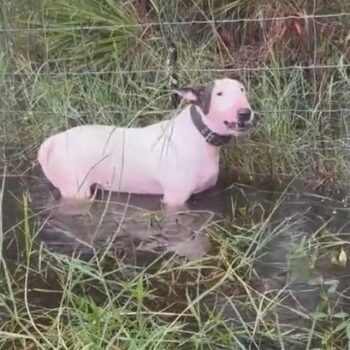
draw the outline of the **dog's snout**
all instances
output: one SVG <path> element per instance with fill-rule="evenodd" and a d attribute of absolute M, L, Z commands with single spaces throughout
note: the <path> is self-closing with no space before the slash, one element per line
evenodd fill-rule
<path fill-rule="evenodd" d="M 246 122 L 250 120 L 252 112 L 251 113 L 251 109 L 247 108 L 242 108 L 238 109 L 238 113 L 237 111 L 239 121 L 244 122 Z"/>

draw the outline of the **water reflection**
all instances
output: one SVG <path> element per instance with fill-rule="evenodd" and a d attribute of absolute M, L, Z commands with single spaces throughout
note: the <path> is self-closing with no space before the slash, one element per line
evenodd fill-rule
<path fill-rule="evenodd" d="M 3 220 L 5 234 L 10 235 L 13 227 L 23 220 L 23 194 L 28 192 L 28 206 L 37 220 L 37 239 L 42 242 L 51 250 L 68 253 L 76 249 L 87 254 L 97 248 L 120 250 L 129 257 L 131 264 L 146 265 L 161 255 L 167 253 L 175 253 L 193 259 L 201 257 L 210 251 L 211 244 L 206 234 L 208 227 L 224 220 L 234 220 L 235 210 L 257 203 L 256 220 L 268 220 L 271 230 L 283 222 L 285 227 L 269 237 L 259 257 L 253 264 L 258 276 L 254 287 L 260 294 L 283 293 L 285 302 L 276 309 L 274 316 L 284 324 L 304 326 L 308 320 L 308 313 L 315 310 L 325 289 L 339 290 L 343 292 L 335 295 L 335 303 L 341 302 L 342 308 L 347 307 L 348 293 L 347 263 L 344 268 L 330 264 L 330 259 L 320 259 L 314 263 L 309 257 L 298 253 L 298 249 L 306 239 L 321 234 L 324 227 L 336 234 L 338 240 L 348 240 L 350 224 L 350 212 L 345 199 L 340 195 L 332 199 L 307 191 L 307 186 L 300 183 L 294 183 L 290 186 L 282 185 L 267 189 L 242 186 L 233 186 L 226 188 L 221 185 L 194 197 L 189 204 L 191 211 L 180 215 L 175 222 L 163 216 L 160 210 L 160 197 L 117 194 L 110 196 L 100 193 L 90 208 L 87 215 L 66 215 L 57 210 L 57 193 L 42 176 L 20 177 L 6 178 L 6 189 L 3 201 Z M 237 320 L 254 321 L 257 316 L 244 304 L 240 305 L 239 294 L 245 295 L 247 291 L 241 290 L 236 286 L 226 286 L 227 292 L 215 296 L 215 301 L 210 295 L 203 300 L 207 308 L 214 307 L 221 310 L 221 316 L 228 320 Z M 9 256 L 17 253 L 9 248 L 5 253 Z M 334 245 L 335 238 L 329 243 Z"/>

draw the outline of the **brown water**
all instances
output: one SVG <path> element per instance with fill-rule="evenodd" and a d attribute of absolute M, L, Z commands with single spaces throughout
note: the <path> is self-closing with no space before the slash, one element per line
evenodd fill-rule
<path fill-rule="evenodd" d="M 9 240 L 13 227 L 23 219 L 23 194 L 28 193 L 29 207 L 39 219 L 37 240 L 44 243 L 51 250 L 68 254 L 77 249 L 88 256 L 96 248 L 119 250 L 129 257 L 129 263 L 140 265 L 147 265 L 160 255 L 166 253 L 176 253 L 191 259 L 201 257 L 213 248 L 205 233 L 208 226 L 232 216 L 232 207 L 244 207 L 255 203 L 267 217 L 271 213 L 270 225 L 277 227 L 282 221 L 290 220 L 289 229 L 271 238 L 265 246 L 263 254 L 254 264 L 258 275 L 254 286 L 263 293 L 284 288 L 286 294 L 285 305 L 277 312 L 280 322 L 302 326 L 305 321 L 296 314 L 295 310 L 305 313 L 315 311 L 320 301 L 320 295 L 326 290 L 333 290 L 335 303 L 343 310 L 348 308 L 348 292 L 349 274 L 348 263 L 343 267 L 331 264 L 329 259 L 320 260 L 315 266 L 309 266 L 309 260 L 297 253 L 297 248 L 305 237 L 309 237 L 326 225 L 335 232 L 339 239 L 347 241 L 350 231 L 350 211 L 347 205 L 348 199 L 339 193 L 332 199 L 307 191 L 307 187 L 299 183 L 293 184 L 286 190 L 286 185 L 271 186 L 267 189 L 242 186 L 233 186 L 226 188 L 220 185 L 204 193 L 196 195 L 189 204 L 191 211 L 178 216 L 177 221 L 163 217 L 160 211 L 160 197 L 119 194 L 108 195 L 100 194 L 90 208 L 87 215 L 62 214 L 57 207 L 57 193 L 40 174 L 39 176 L 9 177 L 5 179 L 5 189 L 3 201 L 3 221 L 5 237 Z M 225 295 L 220 301 L 216 297 L 215 304 L 223 310 L 222 317 L 233 321 L 241 318 L 245 315 L 247 322 L 255 316 L 246 314 L 240 307 L 235 286 L 226 286 L 231 290 L 232 300 Z M 4 252 L 6 258 L 10 260 L 18 254 L 18 244 L 10 244 Z M 40 294 L 33 293 L 31 301 L 35 304 L 55 304 L 54 296 L 50 300 L 41 300 Z M 208 296 L 204 302 L 214 305 L 214 301 Z"/>

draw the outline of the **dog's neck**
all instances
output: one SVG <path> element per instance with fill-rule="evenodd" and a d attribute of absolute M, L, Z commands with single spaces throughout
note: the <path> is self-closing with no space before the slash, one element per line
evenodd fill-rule
<path fill-rule="evenodd" d="M 204 138 L 209 145 L 216 147 L 220 147 L 225 144 L 229 143 L 232 137 L 233 136 L 227 135 L 221 135 L 211 130 L 205 123 L 201 114 L 193 104 L 190 108 L 190 111 L 191 119 L 194 125 L 199 132 Z"/>

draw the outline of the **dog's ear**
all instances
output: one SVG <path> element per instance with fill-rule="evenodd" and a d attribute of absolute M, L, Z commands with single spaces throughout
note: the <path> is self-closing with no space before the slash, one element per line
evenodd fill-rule
<path fill-rule="evenodd" d="M 210 108 L 212 91 L 214 87 L 214 83 L 212 83 L 206 86 L 199 86 L 195 88 L 186 88 L 174 90 L 176 94 L 181 97 L 181 99 L 188 103 L 190 103 L 200 107 L 204 114 L 208 114 Z"/>
<path fill-rule="evenodd" d="M 198 104 L 200 100 L 201 91 L 199 90 L 198 92 L 196 89 L 192 88 L 180 88 L 182 89 L 177 89 L 173 91 L 183 100 L 188 103 L 194 104 Z"/>

